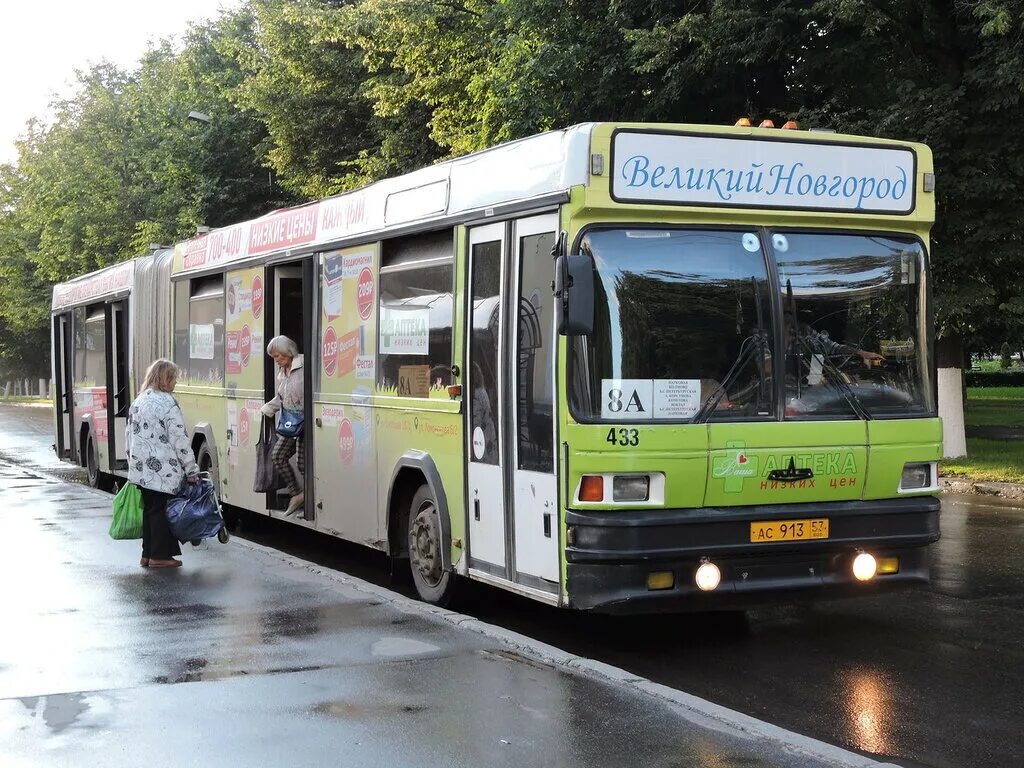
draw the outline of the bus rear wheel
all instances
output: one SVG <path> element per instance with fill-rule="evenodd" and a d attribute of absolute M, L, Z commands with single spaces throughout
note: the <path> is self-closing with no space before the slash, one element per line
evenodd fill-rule
<path fill-rule="evenodd" d="M 442 606 L 451 604 L 456 590 L 457 576 L 452 570 L 443 568 L 441 527 L 438 507 L 429 486 L 424 483 L 414 495 L 410 507 L 408 526 L 408 550 L 411 571 L 418 595 L 426 602 Z"/>
<path fill-rule="evenodd" d="M 94 438 L 91 431 L 87 437 L 85 456 L 88 482 L 91 487 L 102 490 L 110 490 L 112 487 L 111 477 L 100 471 L 98 453 Z"/>
<path fill-rule="evenodd" d="M 200 472 L 208 472 L 211 476 L 211 480 L 215 480 L 213 469 L 213 457 L 207 443 L 204 440 L 200 445 L 196 457 L 196 461 Z"/>

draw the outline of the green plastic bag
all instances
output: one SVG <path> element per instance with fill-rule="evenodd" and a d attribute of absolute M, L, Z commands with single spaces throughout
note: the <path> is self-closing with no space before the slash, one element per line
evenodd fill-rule
<path fill-rule="evenodd" d="M 113 518 L 109 530 L 110 537 L 117 540 L 142 539 L 143 507 L 141 491 L 137 486 L 131 483 L 126 483 L 118 492 L 114 498 L 113 505 Z"/>

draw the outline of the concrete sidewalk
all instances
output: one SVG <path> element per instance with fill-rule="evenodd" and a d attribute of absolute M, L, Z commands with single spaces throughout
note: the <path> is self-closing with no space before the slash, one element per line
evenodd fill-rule
<path fill-rule="evenodd" d="M 111 496 L 0 460 L 0 516 L 8 545 L 0 563 L 3 620 L 0 632 L 0 765 L 5 766 L 293 766 L 716 766 L 871 766 L 877 762 L 783 730 L 455 613 L 432 608 L 389 591 L 238 539 L 184 550 L 184 569 L 152 571 L 138 567 L 139 544 L 108 539 Z"/>

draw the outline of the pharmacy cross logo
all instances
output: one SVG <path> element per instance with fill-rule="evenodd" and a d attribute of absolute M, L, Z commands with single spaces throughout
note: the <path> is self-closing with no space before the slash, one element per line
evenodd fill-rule
<path fill-rule="evenodd" d="M 745 451 L 745 443 L 741 441 L 728 441 L 726 445 L 728 452 L 723 456 L 714 457 L 712 465 L 712 474 L 715 479 L 724 479 L 724 491 L 728 493 L 742 493 L 744 479 L 748 477 L 756 477 L 758 473 L 758 456 L 748 456 Z"/>

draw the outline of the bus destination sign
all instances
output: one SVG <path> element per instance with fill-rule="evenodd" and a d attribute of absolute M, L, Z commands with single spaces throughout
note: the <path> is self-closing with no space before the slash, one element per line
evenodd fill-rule
<path fill-rule="evenodd" d="M 612 195 L 617 201 L 714 206 L 824 210 L 863 213 L 907 214 L 915 210 L 915 152 L 905 147 L 793 141 L 622 131 L 614 134 Z"/>

